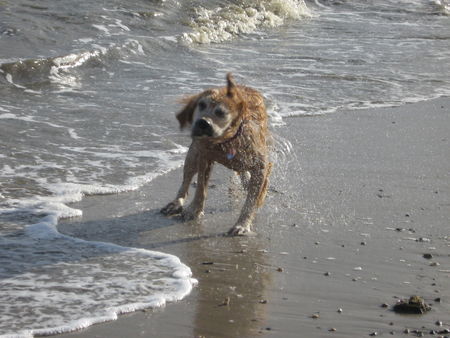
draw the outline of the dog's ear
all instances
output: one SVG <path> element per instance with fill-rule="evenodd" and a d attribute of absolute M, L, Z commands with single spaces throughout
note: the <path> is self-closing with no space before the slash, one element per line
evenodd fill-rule
<path fill-rule="evenodd" d="M 184 103 L 185 107 L 176 115 L 177 120 L 178 120 L 180 125 L 180 129 L 184 128 L 188 125 L 192 124 L 193 118 L 193 114 L 197 105 L 197 101 L 198 101 L 200 95 L 196 95 L 188 97 L 187 97 L 180 100 L 180 103 Z"/>
<path fill-rule="evenodd" d="M 236 97 L 234 96 L 238 95 L 238 89 L 231 73 L 227 73 L 226 79 L 227 81 L 227 96 L 231 98 Z"/>
<path fill-rule="evenodd" d="M 237 85 L 236 84 L 231 73 L 228 73 L 226 77 L 227 81 L 227 97 L 234 100 L 237 104 L 239 108 L 238 108 L 241 112 L 245 111 L 247 107 L 245 101 L 242 96 L 241 91 Z"/>

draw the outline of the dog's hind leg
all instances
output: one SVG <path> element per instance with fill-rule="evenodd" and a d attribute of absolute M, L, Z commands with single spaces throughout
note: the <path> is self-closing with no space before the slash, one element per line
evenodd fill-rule
<path fill-rule="evenodd" d="M 263 162 L 259 167 L 251 172 L 251 177 L 249 183 L 248 194 L 239 218 L 234 227 L 229 230 L 228 234 L 233 236 L 240 235 L 247 235 L 252 233 L 251 229 L 251 225 L 256 213 L 257 208 L 262 204 L 267 190 L 268 179 L 271 169 L 271 163 Z"/>
<path fill-rule="evenodd" d="M 197 153 L 195 149 L 191 146 L 188 151 L 185 161 L 183 171 L 183 180 L 176 197 L 172 202 L 168 203 L 165 207 L 160 210 L 161 213 L 165 215 L 174 215 L 181 214 L 183 210 L 183 206 L 188 195 L 189 186 L 195 174 L 197 174 L 198 169 L 197 160 Z"/>
<path fill-rule="evenodd" d="M 268 164 L 267 172 L 265 176 L 265 181 L 264 179 L 263 185 L 258 196 L 256 204 L 257 204 L 257 208 L 261 207 L 263 204 L 265 200 L 267 193 L 269 185 L 269 177 L 271 173 L 273 165 L 272 161 L 271 163 L 270 161 Z"/>

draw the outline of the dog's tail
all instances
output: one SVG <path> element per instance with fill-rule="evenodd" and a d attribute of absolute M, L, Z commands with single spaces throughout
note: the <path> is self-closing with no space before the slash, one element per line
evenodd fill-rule
<path fill-rule="evenodd" d="M 262 188 L 258 197 L 257 202 L 256 204 L 258 208 L 262 206 L 265 200 L 265 196 L 266 197 L 269 185 L 269 176 L 270 176 L 273 165 L 273 163 L 269 161 L 268 165 Z"/>

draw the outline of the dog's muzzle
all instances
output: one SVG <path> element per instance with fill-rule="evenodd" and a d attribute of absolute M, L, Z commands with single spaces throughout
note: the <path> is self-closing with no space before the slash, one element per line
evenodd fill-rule
<path fill-rule="evenodd" d="M 208 121 L 204 119 L 198 119 L 194 124 L 192 131 L 192 137 L 196 137 L 207 136 L 209 137 L 213 136 L 213 130 L 212 126 L 209 121 Z"/>

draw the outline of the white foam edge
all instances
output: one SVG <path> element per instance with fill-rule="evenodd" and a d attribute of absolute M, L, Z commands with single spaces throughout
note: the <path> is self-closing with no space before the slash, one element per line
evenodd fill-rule
<path fill-rule="evenodd" d="M 278 113 L 282 118 L 299 117 L 317 116 L 330 114 L 334 113 L 338 111 L 347 110 L 364 110 L 368 109 L 385 108 L 390 108 L 402 106 L 407 104 L 411 104 L 437 99 L 441 97 L 446 97 L 450 96 L 450 91 L 440 89 L 436 93 L 428 95 L 411 97 L 405 97 L 397 101 L 395 100 L 378 103 L 374 103 L 370 101 L 363 101 L 356 103 L 350 103 L 344 104 L 326 109 L 318 109 L 315 111 L 309 112 L 302 110 L 293 110 L 288 112 Z"/>
<path fill-rule="evenodd" d="M 9 199 L 8 201 L 11 207 L 5 207 L 0 209 L 0 214 L 9 213 L 16 211 L 29 212 L 33 214 L 54 216 L 59 219 L 77 217 L 82 216 L 82 211 L 78 209 L 70 207 L 66 204 L 80 202 L 84 196 L 117 194 L 121 193 L 134 191 L 138 189 L 155 178 L 175 168 L 170 168 L 145 175 L 135 177 L 128 179 L 126 184 L 122 185 L 107 185 L 101 186 L 76 183 L 61 183 L 53 184 L 49 187 L 53 194 L 49 196 L 36 196 L 32 198 L 24 199 Z"/>
<path fill-rule="evenodd" d="M 108 314 L 103 316 L 88 318 L 83 318 L 75 321 L 70 325 L 65 325 L 48 329 L 30 330 L 25 337 L 30 337 L 51 335 L 60 334 L 81 330 L 96 324 L 117 320 L 119 315 L 138 311 L 150 308 L 164 307 L 167 302 L 174 302 L 182 299 L 191 292 L 194 282 L 189 283 L 189 288 L 183 293 L 178 293 L 174 296 L 170 297 L 161 294 L 152 296 L 147 302 L 134 303 L 112 308 L 108 310 Z"/>
<path fill-rule="evenodd" d="M 152 296 L 144 302 L 126 304 L 121 306 L 108 309 L 108 315 L 103 316 L 79 319 L 67 325 L 43 329 L 23 331 L 15 335 L 0 335 L 0 338 L 25 337 L 60 334 L 80 330 L 95 324 L 116 320 L 118 315 L 137 311 L 149 308 L 163 307 L 168 302 L 179 301 L 189 294 L 198 281 L 192 277 L 191 269 L 180 261 L 178 257 L 170 254 L 138 248 L 129 248 L 110 243 L 95 241 L 88 241 L 62 234 L 57 229 L 58 220 L 62 218 L 81 216 L 83 211 L 68 207 L 65 203 L 80 201 L 84 195 L 95 194 L 109 194 L 135 190 L 156 177 L 176 168 L 172 167 L 154 173 L 129 179 L 129 184 L 121 186 L 100 186 L 76 184 L 60 184 L 63 191 L 60 195 L 40 197 L 37 200 L 45 203 L 42 205 L 31 200 L 20 202 L 22 210 L 35 211 L 39 210 L 46 215 L 37 223 L 25 227 L 25 233 L 33 239 L 53 239 L 62 238 L 80 243 L 94 245 L 111 252 L 130 252 L 145 255 L 160 260 L 165 266 L 174 270 L 172 277 L 176 279 L 179 286 L 178 290 L 169 294 L 157 294 Z M 18 211 L 18 208 L 4 208 L 0 212 Z"/>
<path fill-rule="evenodd" d="M 179 287 L 177 291 L 169 294 L 160 293 L 153 295 L 144 302 L 126 304 L 118 307 L 114 307 L 106 309 L 107 315 L 79 319 L 69 324 L 50 328 L 33 330 L 33 329 L 21 332 L 16 335 L 2 335 L 1 338 L 18 337 L 32 337 L 36 336 L 60 334 L 84 329 L 95 324 L 116 320 L 118 315 L 137 311 L 149 308 L 163 307 L 168 302 L 173 302 L 181 300 L 191 292 L 193 287 L 198 284 L 198 281 L 192 277 L 191 269 L 180 261 L 178 257 L 170 254 L 139 248 L 129 248 L 110 243 L 95 241 L 88 241 L 59 233 L 56 228 L 58 220 L 57 215 L 47 215 L 38 223 L 27 226 L 25 230 L 26 234 L 34 238 L 44 238 L 49 239 L 64 238 L 78 243 L 94 245 L 111 252 L 129 252 L 143 255 L 157 259 L 167 267 L 173 269 L 172 277 L 176 279 Z"/>
<path fill-rule="evenodd" d="M 161 152 L 157 152 L 159 161 L 163 166 L 148 174 L 128 178 L 124 184 L 120 185 L 100 185 L 76 183 L 54 183 L 47 186 L 44 181 L 41 185 L 53 194 L 49 196 L 36 196 L 26 199 L 10 199 L 7 201 L 9 206 L 1 207 L 0 214 L 10 213 L 16 211 L 29 212 L 33 214 L 44 215 L 51 215 L 55 216 L 59 219 L 77 217 L 82 216 L 82 211 L 78 209 L 72 208 L 67 205 L 71 203 L 80 202 L 84 196 L 117 194 L 127 192 L 135 191 L 153 180 L 157 177 L 167 173 L 179 167 L 183 164 L 183 159 L 173 160 L 169 158 L 162 156 Z M 186 152 L 188 148 L 174 143 L 175 148 L 167 150 L 164 153 L 173 154 L 182 154 Z"/>

